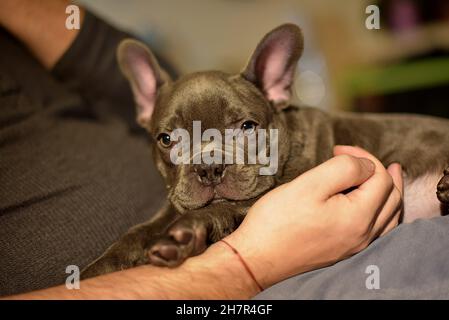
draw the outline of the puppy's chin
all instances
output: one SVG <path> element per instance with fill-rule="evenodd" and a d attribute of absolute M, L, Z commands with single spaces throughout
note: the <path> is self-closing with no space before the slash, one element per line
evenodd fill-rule
<path fill-rule="evenodd" d="M 232 202 L 249 200 L 257 197 L 264 193 L 273 187 L 275 183 L 273 176 L 261 176 L 254 174 L 248 174 L 244 175 L 240 172 L 235 171 L 226 175 L 221 183 L 215 186 L 206 186 L 200 183 L 195 176 L 189 174 L 187 178 L 181 180 L 169 193 L 169 199 L 176 209 L 181 213 L 191 210 L 199 209 L 205 207 L 210 204 L 229 201 Z"/>
<path fill-rule="evenodd" d="M 200 189 L 196 195 L 187 200 L 182 201 L 177 197 L 171 197 L 171 201 L 174 206 L 178 209 L 181 214 L 189 210 L 201 209 L 205 207 L 210 204 L 212 204 L 229 201 L 236 201 L 247 200 L 258 196 L 258 194 L 254 195 L 247 195 L 243 192 L 235 188 L 222 184 L 221 184 L 214 187 L 210 186 L 205 186 Z"/>
<path fill-rule="evenodd" d="M 222 183 L 218 185 L 214 188 L 215 193 L 214 198 L 218 203 L 221 200 L 228 200 L 233 201 L 246 200 L 250 199 L 259 195 L 260 194 L 247 193 L 247 190 L 242 190 L 234 185 L 230 185 L 229 183 Z"/>
<path fill-rule="evenodd" d="M 216 197 L 232 201 L 242 201 L 256 198 L 275 186 L 275 176 L 265 176 L 259 175 L 259 167 L 257 166 L 234 165 L 227 168 L 226 174 L 224 175 L 222 183 L 216 186 L 215 189 Z"/>
<path fill-rule="evenodd" d="M 177 210 L 181 213 L 191 210 L 199 209 L 205 207 L 213 201 L 215 197 L 215 192 L 214 187 L 210 186 L 202 186 L 193 182 L 190 187 L 190 188 L 183 193 L 176 192 L 176 187 L 173 192 L 169 192 L 169 200 Z"/>

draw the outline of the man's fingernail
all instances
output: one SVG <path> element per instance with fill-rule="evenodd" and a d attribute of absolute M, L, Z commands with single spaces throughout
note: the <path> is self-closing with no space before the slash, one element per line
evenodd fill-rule
<path fill-rule="evenodd" d="M 367 169 L 369 170 L 367 171 L 373 172 L 375 169 L 375 164 L 370 160 L 366 158 L 359 158 L 363 166 Z"/>

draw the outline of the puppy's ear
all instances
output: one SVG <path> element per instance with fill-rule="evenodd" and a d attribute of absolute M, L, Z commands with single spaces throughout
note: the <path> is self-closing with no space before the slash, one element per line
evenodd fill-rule
<path fill-rule="evenodd" d="M 160 67 L 156 59 L 147 46 L 140 42 L 133 39 L 124 39 L 119 45 L 117 51 L 117 57 L 121 71 L 130 82 L 137 108 L 137 121 L 141 126 L 145 126 L 150 119 L 153 113 L 158 90 L 161 85 L 170 80 L 168 75 Z"/>
<path fill-rule="evenodd" d="M 261 40 L 242 74 L 243 77 L 257 86 L 265 95 L 270 102 L 279 110 L 287 106 L 291 97 L 291 88 L 294 78 L 296 67 L 303 50 L 303 36 L 299 27 L 293 24 L 284 24 L 271 31 Z"/>

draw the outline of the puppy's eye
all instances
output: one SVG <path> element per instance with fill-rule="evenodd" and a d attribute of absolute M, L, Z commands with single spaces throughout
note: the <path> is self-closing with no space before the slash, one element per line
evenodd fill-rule
<path fill-rule="evenodd" d="M 159 134 L 158 138 L 157 138 L 161 145 L 165 147 L 170 147 L 172 143 L 171 139 L 169 134 L 165 133 L 160 133 L 162 134 Z"/>
<path fill-rule="evenodd" d="M 251 134 L 255 132 L 257 125 L 258 124 L 253 121 L 246 121 L 242 124 L 241 128 L 245 134 Z"/>

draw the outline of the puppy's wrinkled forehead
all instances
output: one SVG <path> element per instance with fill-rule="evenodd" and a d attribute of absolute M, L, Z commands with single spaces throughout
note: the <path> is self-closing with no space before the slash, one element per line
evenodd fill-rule
<path fill-rule="evenodd" d="M 162 90 L 156 104 L 153 130 L 159 131 L 168 131 L 178 128 L 191 129 L 193 121 L 201 121 L 202 129 L 213 128 L 221 129 L 234 127 L 241 120 L 250 118 L 259 119 L 266 117 L 266 102 L 257 90 L 239 76 L 233 76 L 221 72 L 212 71 L 192 74 L 183 77 Z"/>
<path fill-rule="evenodd" d="M 201 120 L 206 127 L 222 128 L 228 125 L 233 121 L 238 121 L 239 116 L 250 121 L 254 120 L 261 128 L 268 123 L 262 116 L 259 120 L 257 116 L 267 115 L 271 116 L 273 111 L 280 112 L 287 108 L 292 94 L 291 89 L 295 74 L 297 63 L 303 51 L 303 36 L 299 27 L 292 24 L 284 24 L 270 31 L 259 43 L 244 69 L 240 74 L 233 76 L 220 72 L 213 71 L 191 74 L 183 77 L 174 82 L 167 73 L 159 65 L 155 57 L 146 45 L 133 39 L 124 39 L 117 48 L 117 57 L 120 68 L 124 76 L 129 80 L 136 105 L 137 122 L 146 129 L 153 132 L 160 127 L 166 127 L 165 131 L 175 128 L 180 124 L 185 125 L 195 120 Z M 249 114 L 244 114 L 250 112 L 255 113 L 255 119 Z"/>

